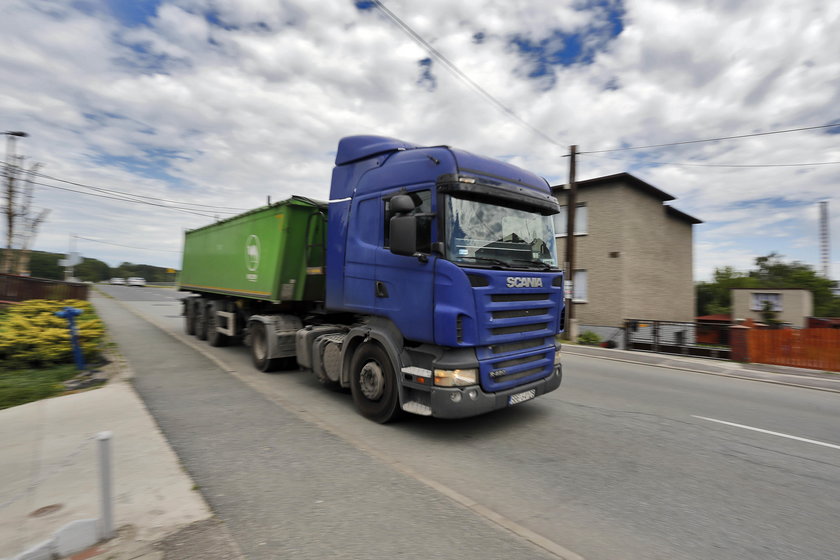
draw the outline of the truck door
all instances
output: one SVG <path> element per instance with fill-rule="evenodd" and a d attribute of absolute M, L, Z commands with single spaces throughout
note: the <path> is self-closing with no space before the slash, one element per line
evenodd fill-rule
<path fill-rule="evenodd" d="M 381 226 L 383 243 L 376 253 L 376 266 L 375 307 L 377 314 L 388 317 L 397 324 L 405 338 L 423 342 L 433 342 L 433 314 L 434 310 L 433 293 L 435 257 L 429 253 L 436 236 L 434 224 L 435 201 L 430 187 L 408 191 L 392 191 L 382 196 L 383 220 Z M 428 256 L 427 260 L 411 256 L 396 255 L 390 252 L 389 237 L 389 226 L 392 213 L 389 208 L 389 199 L 396 194 L 409 194 L 415 202 L 414 214 L 418 215 L 418 250 Z"/>

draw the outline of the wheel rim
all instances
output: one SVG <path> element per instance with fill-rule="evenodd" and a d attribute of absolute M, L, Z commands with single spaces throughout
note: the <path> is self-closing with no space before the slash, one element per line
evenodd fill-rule
<path fill-rule="evenodd" d="M 364 364 L 360 371 L 359 379 L 361 392 L 368 400 L 378 400 L 383 394 L 385 380 L 381 366 L 376 361 L 369 361 Z"/>

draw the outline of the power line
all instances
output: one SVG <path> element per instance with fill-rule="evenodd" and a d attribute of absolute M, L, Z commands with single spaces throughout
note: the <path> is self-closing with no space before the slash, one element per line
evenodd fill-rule
<path fill-rule="evenodd" d="M 213 214 L 208 214 L 188 209 L 170 206 L 163 204 L 158 204 L 151 202 L 122 198 L 100 194 L 75 190 L 45 183 L 34 182 L 32 183 L 41 186 L 89 196 L 108 199 L 137 204 L 142 204 L 159 207 L 175 211 L 191 214 L 208 218 L 215 218 Z M 221 212 L 224 213 L 234 214 L 236 212 Z"/>
<path fill-rule="evenodd" d="M 430 55 L 436 59 L 457 78 L 466 84 L 492 104 L 499 110 L 548 142 L 564 149 L 566 147 L 520 117 L 511 109 L 496 98 L 461 70 L 444 55 L 436 49 L 406 23 L 382 4 L 381 0 L 371 0 L 374 4 L 416 43 L 426 50 Z"/>
<path fill-rule="evenodd" d="M 723 164 L 701 163 L 674 162 L 652 161 L 643 161 L 644 165 L 670 165 L 692 167 L 707 167 L 730 168 L 763 168 L 786 167 L 801 167 L 831 165 L 840 164 L 840 161 L 816 162 L 780 164 Z M 578 153 L 592 157 L 599 157 L 605 159 L 609 159 L 617 161 L 624 161 L 617 158 L 613 158 L 595 155 L 591 152 L 580 152 Z"/>
<path fill-rule="evenodd" d="M 91 185 L 72 181 L 55 177 L 41 173 L 34 173 L 34 175 L 42 178 L 93 190 L 117 195 L 170 203 L 191 206 L 195 206 L 212 209 L 244 211 L 248 209 L 239 209 L 226 206 L 220 206 L 203 204 L 191 202 L 178 201 L 154 197 L 135 194 Z M 8 166 L 9 164 L 4 163 L 3 166 Z"/>
<path fill-rule="evenodd" d="M 773 131 L 718 137 L 714 138 L 675 142 L 651 145 L 625 147 L 605 150 L 585 151 L 577 153 L 581 154 L 596 154 L 623 151 L 645 149 L 664 147 L 689 144 L 710 142 L 770 135 L 780 134 L 836 127 L 840 126 L 840 122 L 835 124 L 820 125 Z M 822 165 L 822 162 L 817 164 L 801 164 L 804 165 Z"/>
<path fill-rule="evenodd" d="M 380 0 L 372 0 L 373 4 L 390 19 L 416 43 L 422 47 L 456 77 L 466 84 L 505 114 L 555 146 L 564 147 L 560 143 L 518 116 L 515 112 L 500 101 L 462 71 L 444 55 L 436 49 L 418 33 L 394 13 L 387 8 Z M 829 124 L 755 133 L 725 136 L 712 138 L 639 146 L 634 146 L 604 150 L 582 151 L 577 154 L 586 155 L 624 151 L 656 148 L 754 137 L 839 127 L 840 123 Z M 699 164 L 672 162 L 645 162 L 656 165 L 671 165 L 705 167 L 749 168 L 772 167 L 793 167 L 831 165 L 840 163 L 836 161 L 826 162 L 798 163 L 794 164 L 743 164 L 737 165 L 715 164 Z"/>
<path fill-rule="evenodd" d="M 159 252 L 181 253 L 181 250 L 173 250 L 153 249 L 126 245 L 103 241 L 95 239 L 74 235 L 75 238 L 87 241 L 93 242 L 125 248 L 140 250 Z"/>

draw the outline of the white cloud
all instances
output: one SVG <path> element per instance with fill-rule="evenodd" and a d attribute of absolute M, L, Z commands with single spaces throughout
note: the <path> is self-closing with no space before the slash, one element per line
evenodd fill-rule
<path fill-rule="evenodd" d="M 445 70 L 437 60 L 424 67 L 418 62 L 430 56 L 378 10 L 357 10 L 352 2 L 164 0 L 149 20 L 126 26 L 102 3 L 29 2 L 9 1 L 0 25 L 0 128 L 31 133 L 18 147 L 56 177 L 159 198 L 245 209 L 298 192 L 326 199 L 337 139 L 356 133 L 392 135 L 415 143 L 447 144 L 512 161 L 561 184 L 567 177 L 566 145 L 574 143 L 583 151 L 721 136 L 833 122 L 840 104 L 840 33 L 840 4 L 817 1 L 683 2 L 675 0 L 630 0 L 621 4 L 623 33 L 609 41 L 610 15 L 603 4 L 586 9 L 571 0 L 450 2 L 391 0 L 385 4 L 484 89 L 526 121 L 558 140 L 553 146 L 509 118 Z M 824 198 L 836 202 L 840 166 L 740 169 L 659 165 L 650 162 L 725 164 L 840 161 L 839 136 L 816 131 L 579 158 L 580 179 L 627 170 L 678 197 L 673 205 L 708 222 L 697 228 L 696 267 L 698 279 L 719 266 L 749 267 L 754 257 L 774 250 L 817 266 L 812 205 Z M 90 243 L 79 248 L 114 265 L 123 260 L 177 267 L 183 229 L 207 223 L 208 218 L 39 187 L 36 204 L 54 209 L 35 242 L 38 249 L 65 251 L 69 233 L 152 250 L 136 251 Z M 554 65 L 510 43 L 514 37 L 537 44 L 595 49 L 591 64 Z M 535 79 L 527 76 L 542 67 L 547 74 Z M 840 220 L 834 219 L 833 234 L 840 234 Z"/>

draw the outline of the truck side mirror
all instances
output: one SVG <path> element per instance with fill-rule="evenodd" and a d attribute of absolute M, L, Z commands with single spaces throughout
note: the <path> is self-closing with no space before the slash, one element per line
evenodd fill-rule
<path fill-rule="evenodd" d="M 390 220 L 390 250 L 393 254 L 409 256 L 415 255 L 417 251 L 417 219 L 415 215 L 395 215 Z"/>

